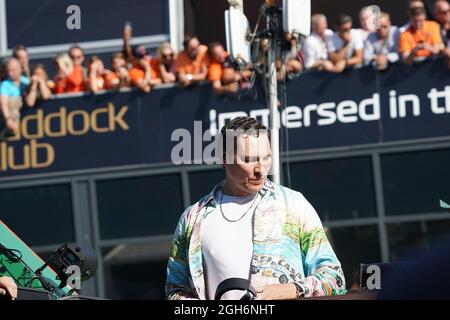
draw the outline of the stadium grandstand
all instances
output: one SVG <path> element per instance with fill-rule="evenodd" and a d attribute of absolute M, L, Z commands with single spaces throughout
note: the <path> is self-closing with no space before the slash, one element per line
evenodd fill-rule
<path fill-rule="evenodd" d="M 68 242 L 92 247 L 99 257 L 96 275 L 82 284 L 82 295 L 111 299 L 165 299 L 167 265 L 174 231 L 184 210 L 210 192 L 226 176 L 221 164 L 209 163 L 205 148 L 222 127 L 237 117 L 253 117 L 269 127 L 269 93 L 265 77 L 264 60 L 242 69 L 227 50 L 224 12 L 231 4 L 224 0 L 177 0 L 60 0 L 56 1 L 0 0 L 0 220 L 46 261 L 59 246 Z M 436 241 L 450 234 L 450 213 L 445 202 L 450 201 L 450 189 L 445 186 L 450 177 L 450 7 L 447 0 L 399 0 L 337 1 L 315 0 L 311 2 L 311 34 L 296 40 L 286 39 L 287 51 L 276 62 L 280 124 L 280 180 L 282 185 L 301 192 L 317 211 L 329 241 L 342 266 L 347 290 L 361 290 L 361 264 L 391 265 L 417 255 L 430 253 Z M 252 28 L 265 25 L 261 0 L 245 0 L 243 10 Z M 193 147 L 179 153 L 184 132 L 192 138 Z M 369 10 L 380 8 L 376 23 L 370 20 Z M 262 40 L 258 49 L 261 57 L 268 53 Z"/>

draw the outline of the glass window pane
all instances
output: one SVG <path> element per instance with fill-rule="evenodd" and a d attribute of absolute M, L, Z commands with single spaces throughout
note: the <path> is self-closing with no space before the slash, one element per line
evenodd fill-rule
<path fill-rule="evenodd" d="M 371 161 L 369 157 L 354 158 L 313 161 L 295 163 L 291 163 L 290 168 L 292 189 L 300 191 L 313 206 L 316 209 L 322 220 L 349 219 L 353 219 L 365 217 L 372 217 L 376 215 L 376 210 L 373 186 L 373 179 Z M 287 182 L 287 167 L 284 163 L 284 181 Z"/>
<path fill-rule="evenodd" d="M 439 245 L 441 238 L 448 237 L 450 234 L 450 220 L 438 220 L 436 221 L 431 221 L 409 222 L 388 224 L 387 227 L 389 241 L 390 255 L 392 261 L 405 260 L 411 259 L 417 256 L 425 253 L 432 249 L 433 245 Z"/>
<path fill-rule="evenodd" d="M 167 234 L 172 234 L 175 228 L 183 209 L 183 204 L 180 178 L 178 174 L 172 174 L 170 175 L 163 175 L 121 179 L 105 180 L 97 182 L 97 192 L 99 216 L 101 236 L 102 239 L 114 239 L 128 237 L 138 237 Z"/>
<path fill-rule="evenodd" d="M 381 262 L 378 228 L 377 224 L 368 226 L 361 226 L 347 227 L 331 228 L 329 232 L 329 239 L 342 266 L 346 280 L 347 288 L 349 289 L 353 287 L 353 289 L 359 288 L 359 272 L 361 263 L 372 263 Z"/>
<path fill-rule="evenodd" d="M 128 19 L 133 25 L 133 37 L 146 36 L 169 33 L 168 12 L 168 1 L 164 0 L 98 0 L 94 1 L 82 0 L 75 1 L 68 0 L 48 1 L 6 0 L 6 7 L 8 49 L 20 43 L 28 47 L 34 46 L 77 43 L 87 41 L 107 40 L 121 38 L 120 32 Z M 65 26 L 71 15 L 66 13 L 67 8 L 74 4 L 78 5 L 81 11 L 81 29 L 71 30 Z M 147 17 L 151 13 L 151 20 Z"/>
<path fill-rule="evenodd" d="M 199 172 L 193 172 L 189 173 L 190 191 L 191 202 L 194 203 L 201 199 L 204 196 L 211 192 L 215 185 L 221 181 L 225 179 L 225 175 L 224 170 L 211 170 Z"/>
<path fill-rule="evenodd" d="M 383 155 L 381 159 L 385 206 L 387 215 L 396 215 L 420 213 L 439 212 L 444 211 L 439 206 L 439 199 L 450 199 L 450 190 L 447 185 L 450 178 L 449 162 L 450 164 L 450 150 L 438 150 L 408 153 Z"/>
<path fill-rule="evenodd" d="M 37 246 L 64 243 L 74 241 L 74 234 L 71 189 L 69 184 L 32 187 L 9 189 L 0 189 L 0 219 L 29 246 Z"/>
<path fill-rule="evenodd" d="M 103 253 L 103 260 L 106 297 L 110 299 L 156 299 L 160 300 L 165 299 L 165 292 L 164 288 L 166 279 L 166 270 L 170 247 L 170 241 L 159 243 L 131 245 L 125 245 L 121 244 L 117 246 L 102 249 Z"/>

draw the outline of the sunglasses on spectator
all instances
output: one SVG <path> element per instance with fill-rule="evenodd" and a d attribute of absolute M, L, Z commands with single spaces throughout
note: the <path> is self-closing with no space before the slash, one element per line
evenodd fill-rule
<path fill-rule="evenodd" d="M 171 53 L 169 54 L 163 54 L 162 57 L 166 59 L 172 58 L 174 55 L 175 54 Z"/>
<path fill-rule="evenodd" d="M 76 55 L 78 56 L 71 55 L 70 57 L 73 59 L 81 59 L 84 57 L 81 55 Z"/>

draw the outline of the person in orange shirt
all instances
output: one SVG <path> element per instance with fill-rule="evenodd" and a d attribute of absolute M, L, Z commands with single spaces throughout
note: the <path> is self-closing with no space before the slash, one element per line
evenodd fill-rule
<path fill-rule="evenodd" d="M 129 70 L 126 67 L 126 61 L 125 57 L 122 52 L 118 52 L 113 54 L 111 59 L 112 69 L 106 76 L 106 89 L 119 89 L 124 87 L 128 87 L 130 84 Z"/>
<path fill-rule="evenodd" d="M 175 63 L 175 68 L 179 82 L 184 87 L 206 80 L 208 72 L 208 68 L 209 60 L 207 51 L 209 50 L 205 45 L 201 45 L 198 38 L 195 36 L 187 36 L 185 39 L 183 44 L 185 49 L 178 56 Z"/>
<path fill-rule="evenodd" d="M 147 93 L 151 91 L 152 87 L 162 82 L 158 75 L 157 71 L 152 67 L 151 60 L 152 59 L 148 54 L 144 46 L 138 46 L 133 54 L 133 66 L 129 73 L 130 80 L 132 85 Z"/>
<path fill-rule="evenodd" d="M 109 89 L 107 81 L 108 75 L 112 71 L 105 69 L 104 65 L 101 59 L 96 55 L 90 57 L 88 65 L 88 79 L 86 84 L 88 89 L 92 92 L 96 93 L 103 90 Z"/>
<path fill-rule="evenodd" d="M 69 64 L 63 65 L 60 63 L 64 63 L 64 59 L 59 59 L 61 56 L 57 58 L 56 62 L 57 64 L 58 72 L 55 78 L 55 93 L 83 92 L 85 90 L 85 86 L 84 86 L 87 75 L 86 69 L 83 67 L 84 57 L 84 53 L 82 49 L 78 46 L 74 45 L 69 50 L 69 55 L 73 64 L 68 69 L 67 66 Z"/>
<path fill-rule="evenodd" d="M 417 7 L 410 10 L 410 25 L 407 30 L 400 34 L 399 41 L 399 51 L 402 57 L 404 63 L 409 64 L 413 63 L 415 61 L 419 61 L 431 56 L 438 55 L 443 48 L 444 47 L 440 33 L 439 25 L 435 22 L 426 20 L 426 13 L 424 8 Z"/>
<path fill-rule="evenodd" d="M 214 91 L 219 94 L 234 93 L 238 92 L 239 86 L 239 82 L 241 79 L 240 73 L 235 70 L 235 64 L 229 54 L 225 50 L 222 44 L 218 42 L 212 42 L 209 46 L 208 50 L 210 58 L 210 63 L 208 73 L 208 79 L 211 83 Z"/>

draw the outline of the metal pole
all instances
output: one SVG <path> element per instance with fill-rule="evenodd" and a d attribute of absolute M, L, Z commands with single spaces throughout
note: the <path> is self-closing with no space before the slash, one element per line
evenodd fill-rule
<path fill-rule="evenodd" d="M 280 182 L 280 169 L 279 146 L 279 128 L 280 120 L 279 122 L 278 103 L 277 80 L 277 75 L 275 63 L 276 57 L 276 50 L 277 42 L 274 35 L 270 41 L 270 49 L 268 55 L 268 59 L 269 71 L 268 75 L 269 85 L 269 98 L 270 120 L 271 150 L 272 148 L 272 179 L 274 183 L 279 184 Z M 269 30 L 270 28 L 271 18 L 269 13 L 267 16 L 267 23 Z"/>
<path fill-rule="evenodd" d="M 3 57 L 7 55 L 8 44 L 7 43 L 7 30 L 6 9 L 6 0 L 0 0 L 0 57 Z"/>

